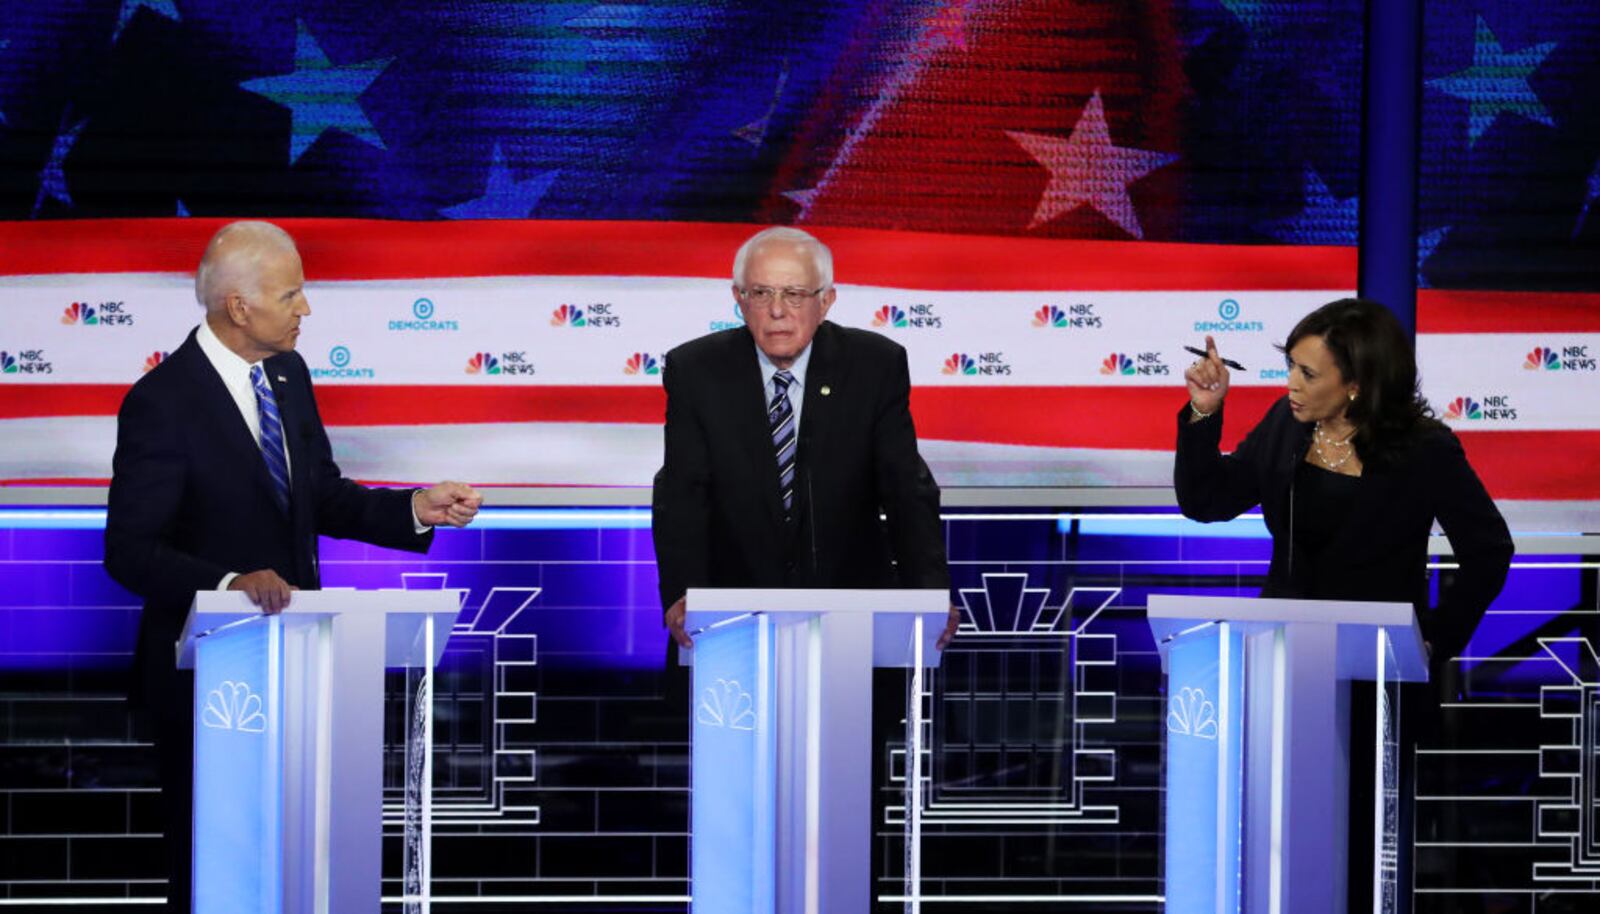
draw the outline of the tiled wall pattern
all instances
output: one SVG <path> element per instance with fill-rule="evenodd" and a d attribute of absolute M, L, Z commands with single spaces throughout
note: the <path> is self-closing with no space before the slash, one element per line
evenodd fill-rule
<path fill-rule="evenodd" d="M 325 542 L 323 569 L 329 586 L 430 586 L 437 577 L 471 592 L 436 684 L 434 894 L 436 911 L 569 910 L 685 911 L 688 895 L 686 682 L 664 670 L 652 551 L 641 515 L 624 512 L 591 527 L 571 516 L 442 533 L 426 560 L 352 543 Z M 953 515 L 946 523 L 955 594 L 970 620 L 925 691 L 933 748 L 924 760 L 931 800 L 922 846 L 925 898 L 967 899 L 966 910 L 1039 910 L 1041 899 L 1081 908 L 1087 898 L 1118 897 L 1117 911 L 1161 911 L 1161 735 L 1166 703 L 1143 608 L 1151 591 L 1252 595 L 1264 570 L 1265 542 L 1248 528 L 1207 531 L 1086 516 L 995 519 Z M 100 529 L 0 529 L 0 908 L 35 898 L 104 899 L 72 909 L 117 911 L 162 895 L 153 753 L 128 717 L 121 681 L 137 620 L 137 605 L 100 569 Z M 1422 748 L 1418 767 L 1418 910 L 1566 911 L 1600 901 L 1591 873 L 1595 780 L 1592 672 L 1578 649 L 1541 642 L 1583 636 L 1596 618 L 1594 567 L 1575 557 L 1548 557 L 1557 567 L 1519 569 L 1470 653 L 1498 660 L 1460 662 L 1469 690 L 1443 714 L 1460 725 Z M 899 910 L 903 892 L 904 674 L 886 670 L 875 695 L 875 890 L 880 911 Z M 403 676 L 391 675 L 389 781 L 398 789 Z M 386 809 L 386 896 L 399 892 L 398 807 Z M 1472 875 L 1493 870 L 1495 892 Z M 1555 659 L 1572 652 L 1575 676 Z"/>

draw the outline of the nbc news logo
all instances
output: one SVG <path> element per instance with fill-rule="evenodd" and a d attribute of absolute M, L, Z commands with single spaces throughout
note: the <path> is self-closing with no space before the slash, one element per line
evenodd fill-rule
<path fill-rule="evenodd" d="M 1011 366 L 1003 359 L 1003 352 L 984 352 L 973 355 L 958 352 L 953 354 L 943 361 L 942 374 L 949 376 L 1009 376 L 1012 372 Z"/>
<path fill-rule="evenodd" d="M 1570 346 L 1560 347 L 1540 346 L 1533 349 L 1526 355 L 1523 365 L 1523 370 L 1538 371 L 1575 371 L 1592 372 L 1600 370 L 1600 364 L 1595 357 L 1591 355 L 1588 346 Z"/>
<path fill-rule="evenodd" d="M 658 359 L 647 353 L 641 353 L 635 352 L 627 359 L 624 366 L 624 374 L 631 376 L 655 376 L 660 374 L 660 365 Z"/>
<path fill-rule="evenodd" d="M 1514 421 L 1518 419 L 1518 412 L 1507 395 L 1493 395 L 1476 399 L 1469 396 L 1456 397 L 1446 406 L 1443 417 L 1446 421 L 1470 421 L 1491 420 Z"/>
<path fill-rule="evenodd" d="M 53 363 L 44 359 L 44 350 L 39 349 L 21 351 L 14 354 L 0 350 L 0 375 L 46 375 L 53 374 Z"/>
<path fill-rule="evenodd" d="M 473 354 L 466 363 L 465 372 L 470 375 L 495 376 L 531 376 L 535 374 L 535 365 L 526 355 L 525 351 L 510 351 L 497 355 L 487 352 L 478 352 Z"/>
<path fill-rule="evenodd" d="M 1170 374 L 1170 367 L 1165 364 L 1159 352 L 1142 352 L 1131 355 L 1113 352 L 1103 359 L 1099 368 L 1099 373 L 1108 376 L 1165 376 Z"/>
<path fill-rule="evenodd" d="M 611 303 L 594 303 L 586 305 L 563 304 L 553 311 L 549 324 L 554 327 L 615 328 L 621 327 L 621 319 Z"/>
<path fill-rule="evenodd" d="M 98 306 L 83 302 L 73 302 L 64 309 L 60 321 L 64 325 L 101 326 L 130 326 L 134 324 L 134 318 L 124 302 L 118 301 L 102 302 Z"/>
<path fill-rule="evenodd" d="M 1075 303 L 1064 309 L 1056 305 L 1045 305 L 1033 312 L 1032 325 L 1037 328 L 1048 328 L 1065 329 L 1069 328 L 1086 329 L 1099 329 L 1103 327 L 1102 319 L 1094 311 L 1095 305 L 1091 303 Z"/>
<path fill-rule="evenodd" d="M 942 318 L 935 313 L 934 305 L 926 303 L 916 303 L 903 307 L 896 305 L 884 305 L 875 312 L 872 319 L 872 327 L 898 329 L 942 329 Z"/>

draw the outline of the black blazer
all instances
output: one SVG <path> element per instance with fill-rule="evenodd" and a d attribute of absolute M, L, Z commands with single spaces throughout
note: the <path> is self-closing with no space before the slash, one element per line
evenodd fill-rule
<path fill-rule="evenodd" d="M 359 539 L 391 548 L 426 551 L 433 533 L 416 534 L 408 490 L 368 489 L 343 478 L 332 457 L 304 361 L 293 352 L 266 359 L 262 364 L 279 406 L 291 465 L 291 498 L 288 517 L 276 505 L 264 459 L 232 397 L 191 333 L 186 342 L 130 389 L 120 408 L 105 538 L 105 566 L 115 581 L 144 599 L 135 662 L 134 688 L 140 691 L 151 673 L 159 683 L 174 666 L 173 647 L 196 591 L 215 589 L 226 573 L 273 569 L 290 584 L 307 590 L 319 587 L 317 535 Z"/>
<path fill-rule="evenodd" d="M 905 349 L 880 335 L 823 322 L 813 338 L 798 436 L 793 519 L 785 521 L 754 339 L 745 327 L 717 332 L 679 346 L 666 355 L 663 376 L 667 397 L 664 465 L 656 477 L 653 498 L 653 529 L 663 607 L 668 607 L 692 587 L 949 588 L 949 579 L 939 512 L 939 490 L 919 453 L 909 406 L 909 375 Z"/>
<path fill-rule="evenodd" d="M 1437 663 L 1460 653 L 1505 581 L 1513 549 L 1510 533 L 1500 513 L 1468 463 L 1457 437 L 1443 426 L 1422 432 L 1414 443 L 1392 459 L 1364 464 L 1361 492 L 1344 527 L 1312 563 L 1294 545 L 1294 478 L 1310 444 L 1313 425 L 1295 420 L 1284 397 L 1278 401 L 1231 455 L 1219 455 L 1223 411 L 1191 424 L 1187 404 L 1179 414 L 1174 481 L 1180 508 L 1188 518 L 1206 522 L 1230 519 L 1259 503 L 1273 539 L 1272 559 L 1262 596 L 1409 602 L 1413 604 Z M 1460 568 L 1436 610 L 1428 612 L 1427 539 L 1436 518 L 1450 541 Z"/>

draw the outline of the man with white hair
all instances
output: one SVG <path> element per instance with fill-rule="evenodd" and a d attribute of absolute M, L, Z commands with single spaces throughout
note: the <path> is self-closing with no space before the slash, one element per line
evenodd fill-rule
<path fill-rule="evenodd" d="M 169 871 L 168 906 L 171 911 L 190 911 L 193 674 L 175 669 L 175 642 L 197 590 L 242 590 L 265 613 L 278 613 L 291 602 L 293 590 L 319 588 L 318 535 L 357 539 L 391 548 L 426 552 L 435 525 L 466 526 L 476 513 L 482 497 L 466 484 L 447 482 L 423 490 L 369 489 L 341 476 L 317 410 L 306 364 L 294 351 L 303 319 L 310 314 L 301 259 L 289 234 L 265 222 L 235 222 L 218 231 L 207 247 L 196 275 L 196 292 L 206 317 L 181 346 L 133 386 L 121 404 L 106 525 L 105 565 L 112 578 L 144 599 L 134 660 L 133 699 L 150 713 L 161 770 Z"/>
<path fill-rule="evenodd" d="M 666 354 L 663 377 L 667 398 L 664 463 L 655 480 L 652 521 L 665 623 L 678 647 L 693 646 L 684 628 L 685 593 L 691 587 L 828 588 L 949 588 L 949 578 L 939 514 L 939 490 L 919 453 L 910 409 L 907 355 L 902 347 L 877 333 L 843 327 L 824 320 L 835 299 L 832 253 L 821 241 L 799 229 L 774 226 L 747 239 L 734 259 L 733 292 L 746 324 L 685 343 Z M 958 616 L 953 607 L 940 648 L 954 632 Z"/>

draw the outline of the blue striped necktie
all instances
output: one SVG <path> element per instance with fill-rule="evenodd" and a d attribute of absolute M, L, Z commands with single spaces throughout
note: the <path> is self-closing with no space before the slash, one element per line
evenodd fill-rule
<path fill-rule="evenodd" d="M 261 365 L 251 367 L 250 376 L 258 406 L 260 425 L 260 446 L 272 483 L 273 494 L 280 509 L 287 515 L 289 508 L 289 477 L 281 419 L 275 399 Z"/>
<path fill-rule="evenodd" d="M 786 520 L 790 517 L 794 498 L 794 483 L 797 442 L 795 415 L 788 393 L 788 386 L 794 382 L 793 374 L 785 370 L 780 370 L 773 376 L 774 392 L 768 411 L 769 424 L 776 455 L 782 499 Z"/>

